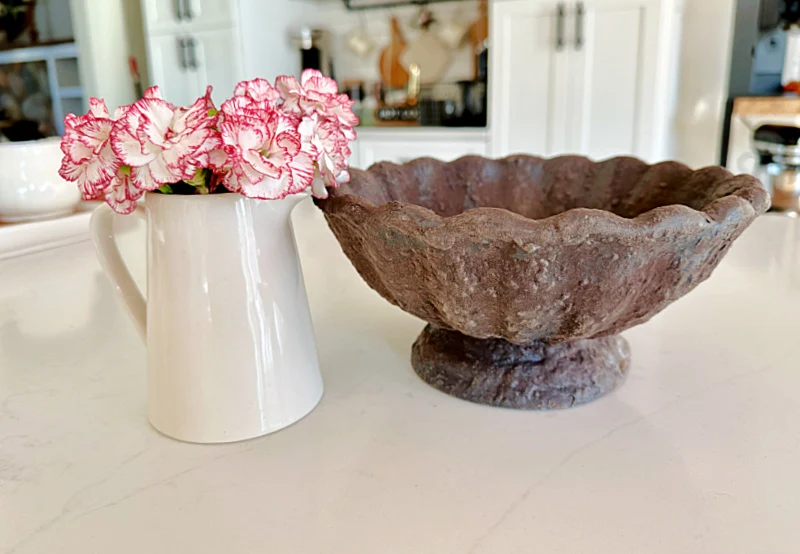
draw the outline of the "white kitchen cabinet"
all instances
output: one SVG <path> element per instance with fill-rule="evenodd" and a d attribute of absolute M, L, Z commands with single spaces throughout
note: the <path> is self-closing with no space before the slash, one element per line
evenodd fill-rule
<path fill-rule="evenodd" d="M 230 0 L 184 0 L 186 8 L 185 12 L 186 16 L 185 21 L 191 25 L 202 26 L 214 26 L 229 25 L 233 19 L 233 12 L 235 3 Z"/>
<path fill-rule="evenodd" d="M 142 9 L 144 17 L 144 22 L 148 32 L 152 33 L 159 30 L 168 29 L 180 23 L 182 19 L 181 8 L 181 0 L 142 0 Z"/>
<path fill-rule="evenodd" d="M 242 70 L 238 51 L 239 45 L 236 37 L 230 29 L 214 30 L 198 31 L 187 35 L 190 47 L 194 49 L 194 57 L 191 61 L 190 75 L 193 80 L 192 87 L 199 92 L 195 97 L 203 93 L 207 85 L 214 86 L 212 97 L 217 105 L 233 95 L 233 91 L 236 85 L 241 79 Z"/>
<path fill-rule="evenodd" d="M 566 118 L 567 60 L 562 46 L 556 46 L 558 4 L 554 1 L 539 1 L 519 0 L 495 5 L 492 14 L 492 41 L 490 69 L 490 123 L 493 153 L 498 156 L 519 152 L 524 152 L 547 156 L 557 155 L 566 151 Z"/>
<path fill-rule="evenodd" d="M 235 6 L 233 0 L 142 0 L 145 17 L 145 24 L 149 33 L 165 32 L 169 33 L 174 30 L 176 26 L 213 27 L 227 26 L 232 25 Z"/>
<path fill-rule="evenodd" d="M 236 83 L 240 80 L 241 70 L 237 53 L 238 46 L 235 35 L 228 29 L 164 35 L 156 35 L 148 39 L 149 63 L 152 83 L 159 85 L 163 97 L 174 104 L 181 105 L 188 105 L 205 93 L 206 86 L 210 85 L 214 88 L 212 96 L 217 105 L 231 96 Z"/>
<path fill-rule="evenodd" d="M 549 156 L 567 153 L 583 154 L 596 159 L 619 155 L 632 155 L 653 161 L 665 157 L 671 105 L 667 83 L 673 67 L 671 39 L 674 35 L 676 6 L 667 0 L 589 0 L 585 1 L 517 0 L 493 4 L 490 103 L 492 153 L 497 156 L 520 152 Z"/>
<path fill-rule="evenodd" d="M 162 97 L 175 105 L 187 105 L 197 98 L 197 90 L 190 77 L 184 36 L 165 35 L 151 37 L 147 40 L 148 54 L 148 62 L 151 84 L 159 86 Z"/>
<path fill-rule="evenodd" d="M 353 153 L 350 159 L 350 166 L 365 169 L 379 161 L 388 161 L 396 163 L 403 163 L 418 157 L 431 157 L 445 161 L 450 161 L 469 154 L 486 156 L 488 153 L 486 135 L 482 132 L 418 129 L 409 130 L 377 129 L 358 130 L 358 140 L 350 146 Z"/>
<path fill-rule="evenodd" d="M 244 78 L 242 64 L 240 32 L 237 19 L 233 17 L 238 5 L 237 0 L 142 0 L 143 4 L 151 83 L 160 87 L 163 97 L 176 104 L 187 105 L 203 94 L 208 84 L 215 88 L 211 96 L 218 105 L 232 94 L 235 84 Z"/>

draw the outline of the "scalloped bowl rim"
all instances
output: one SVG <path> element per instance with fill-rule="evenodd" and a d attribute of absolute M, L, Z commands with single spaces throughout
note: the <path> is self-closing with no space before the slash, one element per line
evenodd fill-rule
<path fill-rule="evenodd" d="M 723 221 L 729 213 L 745 206 L 751 210 L 758 211 L 758 207 L 741 192 L 763 193 L 763 201 L 769 203 L 769 195 L 763 184 L 755 177 L 745 174 L 735 175 L 721 166 L 708 166 L 694 170 L 685 164 L 675 161 L 664 161 L 652 164 L 631 156 L 616 156 L 600 160 L 592 160 L 584 156 L 565 155 L 546 158 L 525 154 L 515 154 L 499 158 L 474 155 L 466 155 L 448 162 L 429 157 L 421 157 L 399 164 L 387 161 L 375 163 L 365 170 L 359 170 L 368 175 L 374 175 L 373 170 L 382 166 L 410 167 L 416 164 L 432 161 L 444 165 L 453 165 L 468 159 L 476 159 L 494 161 L 506 161 L 513 158 L 537 159 L 546 162 L 557 160 L 575 159 L 589 162 L 594 165 L 621 160 L 633 160 L 649 168 L 655 168 L 665 165 L 677 165 L 692 174 L 714 171 L 718 174 L 728 174 L 724 182 L 735 180 L 744 184 L 732 193 L 713 199 L 700 210 L 681 204 L 674 203 L 655 207 L 631 218 L 623 217 L 609 210 L 594 208 L 574 208 L 540 219 L 533 219 L 504 208 L 492 207 L 475 207 L 450 216 L 443 216 L 422 205 L 400 200 L 390 200 L 382 204 L 376 204 L 360 195 L 331 188 L 330 198 L 350 201 L 373 213 L 386 212 L 396 210 L 397 206 L 419 210 L 432 221 L 441 221 L 443 226 L 465 222 L 478 215 L 501 215 L 503 219 L 523 221 L 530 225 L 538 226 L 562 219 L 587 215 L 626 227 L 646 225 L 665 220 L 665 215 L 673 216 L 690 215 L 716 222 Z"/>

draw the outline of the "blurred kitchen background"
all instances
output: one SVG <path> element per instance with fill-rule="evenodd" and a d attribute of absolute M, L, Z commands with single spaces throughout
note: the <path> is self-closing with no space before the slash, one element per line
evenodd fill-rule
<path fill-rule="evenodd" d="M 736 172 L 750 172 L 771 180 L 800 166 L 799 134 L 786 130 L 800 125 L 800 30 L 800 0 L 432 0 L 428 2 L 397 0 L 0 0 L 0 130 L 9 141 L 59 134 L 64 113 L 83 113 L 89 96 L 105 97 L 111 108 L 134 101 L 145 87 L 157 83 L 168 100 L 185 105 L 201 95 L 206 83 L 214 84 L 217 103 L 229 96 L 236 82 L 243 79 L 299 73 L 305 67 L 314 67 L 337 79 L 342 91 L 353 97 L 362 124 L 350 164 L 360 168 L 381 160 L 401 161 L 424 155 L 450 159 L 469 153 L 499 156 L 521 151 L 547 156 L 573 152 L 599 158 L 627 153 L 651 161 L 675 158 L 695 167 L 721 163 Z"/>

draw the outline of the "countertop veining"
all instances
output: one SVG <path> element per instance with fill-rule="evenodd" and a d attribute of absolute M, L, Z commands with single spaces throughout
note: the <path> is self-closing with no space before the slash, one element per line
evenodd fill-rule
<path fill-rule="evenodd" d="M 316 329 L 326 391 L 320 406 L 299 423 L 274 435 L 231 445 L 207 446 L 184 444 L 161 436 L 147 424 L 145 412 L 145 350 L 99 266 L 88 242 L 0 262 L 0 554 L 191 553 L 503 554 L 522 553 L 795 553 L 800 543 L 800 357 L 800 220 L 764 215 L 740 239 L 711 279 L 649 322 L 625 333 L 632 346 L 633 366 L 628 380 L 616 393 L 583 407 L 551 413 L 518 412 L 470 404 L 441 394 L 417 379 L 409 364 L 410 346 L 424 324 L 385 302 L 360 280 L 312 204 L 306 200 L 295 213 L 299 246 Z M 127 234 L 122 246 L 136 275 L 143 276 L 141 237 Z"/>

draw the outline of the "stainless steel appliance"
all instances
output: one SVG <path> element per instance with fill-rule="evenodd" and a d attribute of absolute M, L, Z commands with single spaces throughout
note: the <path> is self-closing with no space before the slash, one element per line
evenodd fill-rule
<path fill-rule="evenodd" d="M 335 78 L 333 65 L 331 54 L 330 35 L 326 30 L 320 29 L 313 29 L 307 26 L 300 28 L 300 34 L 294 37 L 294 42 L 300 48 L 301 69 L 316 69 L 320 71 L 325 75 L 329 77 Z"/>
<path fill-rule="evenodd" d="M 800 20 L 800 2 L 796 0 L 736 0 L 734 4 L 734 25 L 731 45 L 728 90 L 728 95 L 721 150 L 721 165 L 728 165 L 735 162 L 729 158 L 728 146 L 730 141 L 732 109 L 736 98 L 751 96 L 776 96 L 782 93 L 782 80 L 784 71 L 787 36 L 786 29 Z"/>
<path fill-rule="evenodd" d="M 753 145 L 758 157 L 758 164 L 756 174 L 770 191 L 772 195 L 772 211 L 800 213 L 800 128 L 792 126 L 772 125 L 763 125 L 756 129 L 753 138 Z"/>

